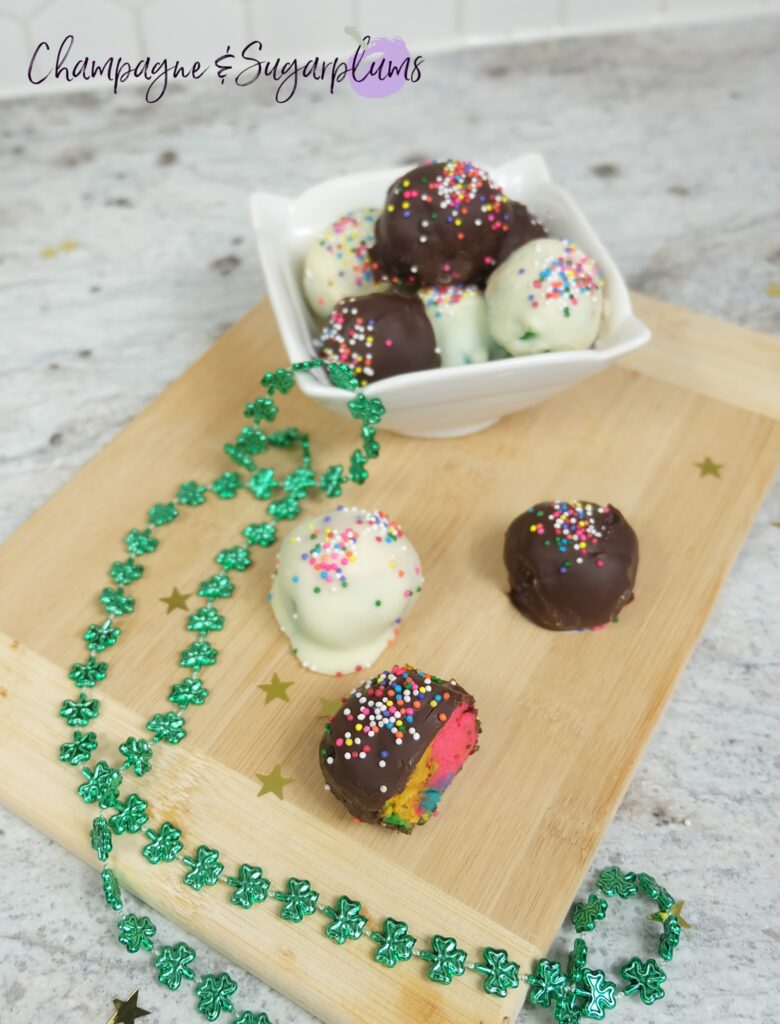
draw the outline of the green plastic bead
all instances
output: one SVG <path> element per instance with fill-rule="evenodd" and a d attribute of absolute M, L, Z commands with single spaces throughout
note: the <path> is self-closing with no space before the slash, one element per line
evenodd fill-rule
<path fill-rule="evenodd" d="M 637 877 L 633 872 L 623 873 L 618 867 L 614 866 L 601 871 L 597 880 L 597 886 L 606 896 L 611 897 L 617 895 L 624 900 L 638 894 Z"/>
<path fill-rule="evenodd" d="M 584 981 L 589 991 L 589 1000 L 582 1010 L 582 1015 L 589 1019 L 601 1020 L 605 1018 L 606 1010 L 615 1008 L 617 991 L 616 985 L 606 979 L 604 972 L 599 970 L 595 971 L 586 968 L 583 972 Z"/>
<path fill-rule="evenodd" d="M 270 396 L 277 392 L 282 394 L 286 394 L 294 387 L 295 383 L 294 375 L 290 369 L 279 369 L 278 370 L 266 373 L 262 379 L 261 383 Z"/>
<path fill-rule="evenodd" d="M 78 787 L 78 792 L 85 803 L 97 802 L 100 807 L 104 809 L 116 806 L 118 792 L 121 781 L 121 775 L 119 771 L 110 767 L 105 761 L 99 761 L 93 769 L 82 767 L 82 773 L 87 780 Z"/>
<path fill-rule="evenodd" d="M 179 661 L 181 667 L 197 669 L 214 665 L 217 660 L 219 652 L 206 640 L 193 641 L 181 654 Z"/>
<path fill-rule="evenodd" d="M 266 500 L 270 498 L 274 490 L 280 485 L 276 478 L 273 470 L 269 468 L 262 468 L 249 477 L 247 481 L 247 487 L 256 499 L 261 500 Z"/>
<path fill-rule="evenodd" d="M 235 889 L 230 898 L 232 903 L 245 909 L 251 908 L 254 904 L 264 902 L 267 897 L 270 883 L 264 876 L 261 868 L 247 864 L 243 864 L 239 867 L 237 875 L 227 878 L 227 884 Z"/>
<path fill-rule="evenodd" d="M 305 467 L 296 469 L 285 477 L 283 484 L 284 491 L 291 497 L 297 499 L 305 499 L 309 491 L 316 485 L 316 478 L 314 472 L 310 469 Z"/>
<path fill-rule="evenodd" d="M 105 679 L 109 668 L 108 664 L 104 662 L 100 662 L 93 656 L 89 656 L 86 662 L 82 664 L 78 663 L 71 666 L 69 673 L 70 680 L 74 682 L 77 687 L 82 688 L 90 688 L 94 686 Z"/>
<path fill-rule="evenodd" d="M 181 484 L 177 491 L 176 499 L 180 505 L 194 507 L 204 504 L 206 500 L 207 487 L 204 485 L 199 485 L 194 480 Z"/>
<path fill-rule="evenodd" d="M 232 547 L 220 551 L 217 555 L 215 561 L 227 571 L 245 572 L 251 565 L 251 557 L 248 551 L 243 547 Z"/>
<path fill-rule="evenodd" d="M 235 588 L 235 586 L 227 575 L 221 574 L 217 574 L 202 582 L 198 588 L 198 596 L 205 597 L 211 599 L 226 599 L 231 596 Z"/>
<path fill-rule="evenodd" d="M 183 861 L 190 869 L 183 878 L 184 884 L 198 892 L 206 886 L 212 886 L 216 884 L 225 866 L 219 860 L 219 852 L 201 844 L 197 850 L 194 858 L 184 857 Z"/>
<path fill-rule="evenodd" d="M 147 802 L 135 794 L 130 794 L 125 802 L 117 801 L 116 806 L 116 812 L 109 818 L 108 823 L 114 833 L 118 835 L 126 833 L 134 834 L 142 830 L 148 821 Z"/>
<path fill-rule="evenodd" d="M 277 535 L 277 529 L 275 525 L 271 523 L 260 523 L 248 525 L 242 532 L 250 545 L 257 545 L 265 548 L 270 546 L 276 541 Z"/>
<path fill-rule="evenodd" d="M 643 961 L 635 956 L 627 964 L 622 967 L 620 972 L 623 978 L 630 983 L 623 989 L 628 996 L 637 994 L 646 1005 L 650 1005 L 657 1000 L 662 999 L 665 995 L 662 986 L 667 979 L 665 972 L 660 968 L 654 959 Z"/>
<path fill-rule="evenodd" d="M 153 948 L 152 940 L 156 932 L 156 927 L 147 916 L 139 916 L 131 913 L 124 916 L 118 923 L 119 941 L 131 953 L 138 952 L 142 947 L 150 952 Z"/>
<path fill-rule="evenodd" d="M 224 617 L 218 613 L 216 609 L 210 606 L 206 606 L 197 610 L 189 616 L 186 627 L 188 631 L 204 634 L 211 632 L 218 632 L 222 630 L 224 625 Z"/>
<path fill-rule="evenodd" d="M 311 915 L 316 911 L 319 893 L 312 889 L 311 884 L 306 880 L 292 878 L 288 880 L 287 891 L 278 891 L 274 892 L 274 898 L 282 903 L 280 915 L 284 920 L 297 923 L 302 921 L 305 916 Z"/>
<path fill-rule="evenodd" d="M 385 412 L 385 408 L 382 402 L 376 398 L 367 398 L 364 394 L 359 393 L 347 404 L 353 417 L 359 420 L 366 426 L 372 426 L 378 424 L 381 420 Z"/>
<path fill-rule="evenodd" d="M 571 920 L 577 932 L 592 931 L 596 926 L 597 922 L 605 917 L 608 906 L 607 902 L 592 893 L 585 903 L 575 903 L 571 915 Z"/>
<path fill-rule="evenodd" d="M 196 677 L 188 677 L 172 687 L 168 700 L 183 709 L 191 705 L 202 705 L 210 692 L 203 685 L 201 680 Z"/>
<path fill-rule="evenodd" d="M 150 841 L 147 845 L 142 848 L 142 854 L 151 864 L 156 864 L 161 861 L 168 862 L 174 861 L 183 847 L 180 841 L 181 831 L 170 823 L 164 822 L 158 831 L 151 829 L 146 830 L 146 835 Z"/>
<path fill-rule="evenodd" d="M 85 726 L 93 719 L 97 717 L 99 713 L 100 702 L 96 699 L 86 697 L 82 692 L 76 701 L 66 699 L 62 704 L 59 714 L 67 723 L 70 727 Z"/>
<path fill-rule="evenodd" d="M 124 594 L 122 586 L 116 589 L 107 587 L 101 592 L 100 599 L 107 614 L 117 617 L 132 613 L 135 607 L 135 603 L 134 599 Z"/>
<path fill-rule="evenodd" d="M 224 473 L 213 482 L 210 489 L 222 500 L 230 500 L 235 498 L 242 485 L 242 480 L 238 473 L 232 471 Z"/>
<path fill-rule="evenodd" d="M 476 972 L 484 975 L 483 986 L 486 993 L 503 998 L 508 994 L 508 990 L 519 987 L 519 964 L 509 960 L 506 950 L 487 947 L 483 953 L 483 962 L 474 966 Z"/>
<path fill-rule="evenodd" d="M 125 544 L 129 554 L 135 556 L 141 556 L 155 551 L 159 543 L 158 539 L 152 536 L 150 529 L 141 530 L 133 529 L 125 537 Z"/>
<path fill-rule="evenodd" d="M 237 984 L 227 973 L 223 972 L 218 975 L 205 975 L 195 988 L 198 999 L 197 1009 L 208 1021 L 215 1021 L 222 1012 L 233 1012 L 234 1008 L 230 998 L 235 992 L 237 988 Z"/>
<path fill-rule="evenodd" d="M 368 920 L 361 913 L 361 903 L 351 900 L 345 896 L 340 896 L 337 901 L 336 908 L 327 907 L 322 910 L 332 920 L 325 930 L 325 934 L 337 944 L 342 945 L 348 940 L 358 940 L 362 935 Z"/>
<path fill-rule="evenodd" d="M 110 829 L 105 818 L 102 815 L 94 818 L 90 832 L 90 844 L 100 861 L 105 862 L 108 858 L 112 850 L 113 843 Z"/>
<path fill-rule="evenodd" d="M 446 985 L 451 984 L 453 977 L 462 975 L 465 970 L 466 952 L 458 947 L 456 938 L 435 935 L 431 941 L 430 951 L 423 951 L 419 954 L 422 959 L 428 961 L 431 965 L 428 972 L 428 976 L 432 981 Z"/>
<path fill-rule="evenodd" d="M 659 943 L 659 954 L 664 960 L 668 961 L 672 960 L 674 951 L 679 944 L 681 935 L 681 928 L 678 918 L 670 912 L 663 923 L 663 933 Z"/>
<path fill-rule="evenodd" d="M 155 714 L 147 723 L 147 727 L 157 740 L 174 745 L 182 741 L 186 735 L 184 718 L 175 711 Z"/>
<path fill-rule="evenodd" d="M 359 388 L 359 383 L 350 367 L 346 364 L 333 362 L 325 364 L 325 368 L 331 383 L 336 387 L 344 390 L 355 391 Z"/>
<path fill-rule="evenodd" d="M 113 562 L 109 570 L 109 574 L 111 578 L 117 585 L 124 586 L 132 584 L 133 582 L 142 577 L 144 569 L 142 565 L 136 563 L 134 558 L 130 558 L 125 561 L 117 561 Z"/>
<path fill-rule="evenodd" d="M 349 478 L 344 475 L 343 467 L 340 465 L 332 465 L 326 469 L 320 477 L 319 486 L 327 497 L 339 497 L 342 493 L 342 485 L 348 482 Z"/>
<path fill-rule="evenodd" d="M 158 981 L 172 990 L 178 990 L 183 979 L 191 980 L 195 979 L 195 973 L 189 966 L 196 958 L 195 950 L 184 942 L 179 942 L 172 946 L 166 945 L 161 947 L 155 961 L 155 965 L 158 970 Z"/>
<path fill-rule="evenodd" d="M 415 937 L 408 933 L 408 925 L 404 922 L 398 921 L 392 918 L 386 918 L 384 924 L 382 932 L 371 932 L 371 937 L 380 944 L 374 955 L 376 961 L 392 969 L 399 961 L 407 961 L 411 958 L 416 941 Z"/>
<path fill-rule="evenodd" d="M 121 891 L 117 880 L 112 870 L 106 867 L 101 872 L 101 878 L 103 886 L 104 897 L 108 906 L 117 911 L 121 910 L 123 905 L 121 895 Z"/>
<path fill-rule="evenodd" d="M 292 520 L 296 518 L 300 512 L 300 504 L 296 498 L 290 496 L 271 502 L 268 506 L 268 512 L 271 517 L 277 521 L 286 520 Z"/>
<path fill-rule="evenodd" d="M 262 1012 L 256 1014 L 249 1011 L 245 1011 L 239 1015 L 232 1024 L 272 1024 L 272 1023 L 266 1014 Z"/>
<path fill-rule="evenodd" d="M 152 749 L 146 740 L 132 737 L 128 737 L 119 747 L 119 751 L 124 757 L 123 767 L 132 770 L 137 777 L 141 777 L 151 770 Z"/>
<path fill-rule="evenodd" d="M 172 501 L 165 503 L 158 503 L 152 506 L 148 511 L 148 520 L 152 526 L 163 526 L 168 524 L 174 520 L 179 514 L 178 508 Z"/>
<path fill-rule="evenodd" d="M 273 422 L 277 416 L 278 408 L 275 402 L 269 398 L 257 398 L 252 402 L 247 404 L 244 411 L 246 417 L 252 419 L 257 423 L 264 421 Z"/>
<path fill-rule="evenodd" d="M 120 631 L 118 627 L 113 627 L 108 623 L 104 623 L 103 625 L 91 624 L 82 636 L 89 651 L 101 652 L 111 646 L 115 645 L 120 635 Z"/>
<path fill-rule="evenodd" d="M 349 476 L 352 481 L 359 485 L 363 484 L 368 478 L 368 471 L 364 468 L 367 460 L 365 454 L 359 450 L 355 450 L 352 454 L 350 464 Z"/>
<path fill-rule="evenodd" d="M 363 439 L 363 448 L 366 458 L 370 460 L 378 457 L 380 453 L 380 445 L 375 439 L 376 433 L 375 429 L 364 425 L 361 431 Z"/>
<path fill-rule="evenodd" d="M 539 961 L 534 975 L 527 977 L 530 992 L 529 999 L 534 1004 L 546 1008 L 550 1006 L 552 1001 L 556 1001 L 562 998 L 566 987 L 567 980 L 558 962 L 543 959 Z"/>
<path fill-rule="evenodd" d="M 59 759 L 74 766 L 87 761 L 91 758 L 92 752 L 97 748 L 97 738 L 94 732 L 81 733 L 80 731 L 74 731 L 72 741 L 61 745 Z"/>

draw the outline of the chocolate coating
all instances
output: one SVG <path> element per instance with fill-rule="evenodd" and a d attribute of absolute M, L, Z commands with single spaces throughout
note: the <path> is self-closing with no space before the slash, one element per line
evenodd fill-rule
<path fill-rule="evenodd" d="M 325 359 L 349 365 L 361 386 L 400 374 L 439 367 L 441 361 L 436 346 L 434 333 L 422 303 L 416 296 L 408 296 L 395 292 L 387 292 L 342 300 L 335 308 L 317 343 L 317 351 Z"/>
<path fill-rule="evenodd" d="M 375 242 L 370 251 L 375 276 L 413 287 L 473 283 L 482 281 L 495 264 L 500 241 L 509 229 L 509 205 L 503 190 L 482 170 L 466 160 L 423 164 L 404 174 L 390 186 L 382 212 L 375 225 Z"/>
<path fill-rule="evenodd" d="M 547 502 L 536 505 L 516 518 L 510 525 L 505 536 L 504 559 L 509 575 L 511 600 L 519 610 L 537 624 L 550 630 L 580 630 L 607 624 L 632 600 L 638 561 L 638 541 L 633 529 L 615 506 L 583 502 Z"/>
<path fill-rule="evenodd" d="M 408 666 L 384 672 L 364 683 L 349 695 L 338 712 L 327 724 L 319 746 L 320 767 L 333 795 L 359 820 L 396 828 L 382 821 L 382 810 L 387 800 L 404 789 L 419 760 L 456 709 L 465 703 L 474 707 L 474 698 L 454 680 L 446 681 Z M 384 714 L 383 695 L 397 682 L 406 689 L 411 679 L 416 686 L 431 685 L 431 690 L 415 710 L 411 702 L 402 704 L 414 717 L 411 723 L 404 719 L 402 728 L 396 736 L 392 719 Z M 432 708 L 430 698 L 438 694 L 444 698 Z M 345 740 L 360 738 L 360 743 L 347 748 Z M 355 730 L 356 723 L 363 727 L 360 731 Z M 398 734 L 402 743 L 395 742 Z M 361 749 L 367 754 L 359 757 Z"/>
<path fill-rule="evenodd" d="M 514 200 L 509 200 L 509 212 L 508 231 L 501 235 L 499 246 L 496 257 L 496 265 L 500 265 L 512 252 L 535 239 L 549 236 L 544 227 L 522 203 Z"/>

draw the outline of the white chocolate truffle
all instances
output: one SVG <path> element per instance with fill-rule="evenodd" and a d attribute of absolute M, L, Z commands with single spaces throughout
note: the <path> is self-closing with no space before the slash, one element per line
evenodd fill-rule
<path fill-rule="evenodd" d="M 270 596 L 271 607 L 298 660 L 310 670 L 329 675 L 339 675 L 367 669 L 393 641 L 403 620 L 418 596 L 424 582 L 419 557 L 400 525 L 381 512 L 340 506 L 333 511 L 292 528 L 279 548 Z"/>
<path fill-rule="evenodd" d="M 380 211 L 371 207 L 346 214 L 330 225 L 320 237 L 311 244 L 304 258 L 303 277 L 303 289 L 309 306 L 317 316 L 327 319 L 337 304 L 344 298 L 361 296 L 386 289 L 389 285 L 374 281 L 368 249 L 374 244 L 374 225 Z"/>
<path fill-rule="evenodd" d="M 604 281 L 602 273 L 593 260 L 568 240 L 544 238 L 533 240 L 515 251 L 489 276 L 485 296 L 491 335 L 514 356 L 546 351 L 556 351 L 588 348 L 595 342 L 601 324 L 604 294 Z"/>
<path fill-rule="evenodd" d="M 449 285 L 420 289 L 418 295 L 433 328 L 436 343 L 443 367 L 458 366 L 488 361 L 491 340 L 488 328 L 486 304 L 481 291 L 475 286 Z"/>

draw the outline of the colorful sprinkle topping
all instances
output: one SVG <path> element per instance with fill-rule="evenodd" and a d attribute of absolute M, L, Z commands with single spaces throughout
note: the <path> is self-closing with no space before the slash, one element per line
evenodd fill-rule
<path fill-rule="evenodd" d="M 604 282 L 603 273 L 593 260 L 582 252 L 570 240 L 563 240 L 564 255 L 547 257 L 532 286 L 532 290 L 526 297 L 533 308 L 538 308 L 542 301 L 549 303 L 559 303 L 563 317 L 571 316 L 571 308 L 577 305 L 581 298 L 588 295 L 595 296 L 602 287 Z M 520 267 L 518 274 L 525 274 L 525 267 Z"/>
<path fill-rule="evenodd" d="M 348 587 L 347 570 L 358 558 L 357 546 L 362 534 L 360 527 L 365 527 L 374 532 L 374 540 L 379 543 L 393 543 L 405 536 L 402 527 L 381 510 L 370 512 L 357 510 L 354 525 L 339 531 L 328 524 L 332 516 L 323 517 L 323 528 L 310 524 L 308 530 L 308 539 L 316 542 L 308 551 L 301 554 L 301 560 L 307 563 L 318 573 L 324 584 L 338 583 L 343 587 Z M 338 506 L 337 512 L 345 511 L 345 506 Z M 299 578 L 293 576 L 293 582 L 299 582 Z"/>
<path fill-rule="evenodd" d="M 374 374 L 372 348 L 377 340 L 374 333 L 375 319 L 358 316 L 358 308 L 350 305 L 351 300 L 347 299 L 336 306 L 320 336 L 320 345 L 322 356 L 327 360 L 348 365 L 360 383 L 365 384 Z M 393 343 L 392 338 L 385 338 L 381 341 L 389 348 Z M 345 330 L 349 317 L 353 319 L 351 325 Z"/>
<path fill-rule="evenodd" d="M 372 209 L 358 213 L 348 213 L 331 225 L 324 233 L 318 242 L 320 246 L 342 264 L 337 273 L 340 278 L 348 278 L 357 288 L 371 283 L 373 276 L 368 251 L 374 240 L 374 224 L 378 213 Z"/>
<path fill-rule="evenodd" d="M 473 285 L 464 286 L 460 285 L 443 285 L 421 289 L 417 294 L 427 308 L 433 311 L 432 315 L 436 318 L 441 318 L 445 315 L 442 310 L 454 307 L 471 295 L 480 295 L 479 289 Z"/>
<path fill-rule="evenodd" d="M 573 565 L 582 563 L 589 550 L 599 545 L 605 536 L 603 519 L 610 513 L 610 506 L 596 506 L 590 503 L 557 501 L 540 508 L 533 507 L 528 511 L 536 514 L 536 521 L 530 525 L 529 530 L 542 540 L 545 545 L 555 544 L 560 554 L 570 554 L 571 558 L 564 561 L 558 570 L 564 575 Z M 595 561 L 598 568 L 603 567 L 603 554 Z"/>

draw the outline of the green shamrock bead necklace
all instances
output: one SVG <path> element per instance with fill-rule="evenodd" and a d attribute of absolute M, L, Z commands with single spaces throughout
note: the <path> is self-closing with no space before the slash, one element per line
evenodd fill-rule
<path fill-rule="evenodd" d="M 107 618 L 89 625 L 83 635 L 85 660 L 70 667 L 69 678 L 80 692 L 76 700 L 64 699 L 58 713 L 73 733 L 60 747 L 59 759 L 80 769 L 79 797 L 100 810 L 91 825 L 90 844 L 102 866 L 101 878 L 105 903 L 120 915 L 124 907 L 119 882 L 109 863 L 116 837 L 143 832 L 147 840 L 141 852 L 150 864 L 179 861 L 185 869 L 181 882 L 196 892 L 222 883 L 232 904 L 245 912 L 273 897 L 283 920 L 297 924 L 318 915 L 324 920 L 323 936 L 340 945 L 360 941 L 373 943 L 373 960 L 388 969 L 416 958 L 426 965 L 428 980 L 445 985 L 469 972 L 480 977 L 485 993 L 502 998 L 526 981 L 533 1004 L 552 1008 L 557 1024 L 574 1024 L 582 1018 L 601 1020 L 620 996 L 638 996 L 646 1005 L 663 998 L 666 975 L 654 959 L 632 958 L 621 967 L 622 991 L 600 971 L 588 968 L 586 942 L 577 937 L 565 973 L 560 963 L 541 959 L 533 973 L 523 974 L 505 950 L 485 946 L 480 960 L 471 960 L 453 936 L 434 935 L 422 949 L 404 922 L 387 916 L 380 931 L 369 928 L 360 903 L 342 894 L 333 906 L 322 903 L 310 880 L 291 877 L 281 889 L 272 884 L 261 867 L 244 862 L 228 873 L 218 851 L 202 843 L 186 856 L 182 830 L 169 821 L 151 822 L 147 800 L 137 793 L 119 793 L 128 775 L 139 779 L 152 770 L 154 748 L 158 743 L 179 744 L 186 736 L 185 711 L 203 705 L 209 694 L 202 677 L 220 656 L 210 638 L 224 628 L 221 604 L 233 595 L 237 577 L 253 564 L 254 549 L 271 547 L 277 539 L 279 523 L 299 516 L 303 499 L 317 491 L 336 499 L 348 483 L 362 485 L 368 477 L 368 463 L 381 452 L 375 433 L 385 411 L 380 400 L 366 397 L 349 367 L 313 359 L 265 374 L 261 382 L 265 393 L 245 406 L 245 416 L 251 421 L 224 450 L 238 468 L 224 473 L 208 486 L 191 480 L 180 485 L 173 499 L 155 504 L 147 511 L 147 526 L 129 530 L 124 539 L 126 558 L 113 562 L 108 571 L 110 581 L 97 598 Z M 121 639 L 121 620 L 134 611 L 136 601 L 127 591 L 144 573 L 143 558 L 154 553 L 160 542 L 158 534 L 183 513 L 203 505 L 212 494 L 222 501 L 234 500 L 241 491 L 267 503 L 267 519 L 244 527 L 240 544 L 220 550 L 214 559 L 219 570 L 199 583 L 197 594 L 204 602 L 187 618 L 186 629 L 194 637 L 179 654 L 179 665 L 188 674 L 172 686 L 168 699 L 173 708 L 153 715 L 146 724 L 147 736 L 126 738 L 119 746 L 117 766 L 95 759 L 99 741 L 90 724 L 99 716 L 100 701 L 86 694 L 107 678 L 109 666 L 102 656 Z M 312 467 L 309 437 L 296 428 L 269 431 L 261 425 L 273 423 L 279 410 L 274 396 L 292 391 L 296 375 L 324 369 L 333 385 L 353 393 L 348 409 L 360 426 L 360 445 L 352 451 L 348 468 L 333 464 L 317 475 Z M 226 972 L 199 975 L 194 967 L 196 952 L 185 941 L 166 946 L 155 942 L 156 926 L 146 915 L 125 914 L 118 919 L 118 941 L 131 953 L 144 952 L 152 956 L 159 983 L 175 991 L 185 982 L 193 987 L 199 1013 L 209 1022 L 231 1013 L 231 1024 L 271 1024 L 266 1014 L 235 1010 L 236 983 Z M 659 907 L 652 917 L 664 925 L 658 955 L 670 961 L 685 926 L 681 906 L 648 874 L 623 873 L 613 866 L 597 876 L 598 893 L 573 907 L 572 921 L 577 932 L 592 931 L 607 912 L 609 898 L 627 899 L 642 893 Z M 257 467 L 256 457 L 271 450 L 300 451 L 300 464 L 281 479 L 271 467 Z"/>

